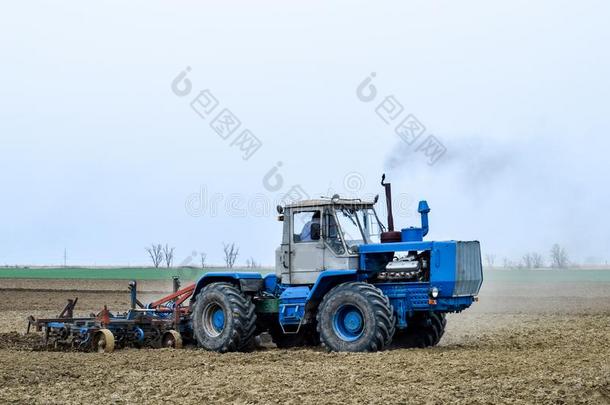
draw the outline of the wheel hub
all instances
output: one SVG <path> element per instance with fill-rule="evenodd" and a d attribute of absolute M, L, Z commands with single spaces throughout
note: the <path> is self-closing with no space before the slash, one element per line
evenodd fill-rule
<path fill-rule="evenodd" d="M 210 303 L 204 308 L 202 317 L 203 319 L 203 327 L 206 334 L 212 337 L 216 337 L 220 335 L 224 329 L 225 323 L 225 318 L 224 311 L 222 307 L 215 303 Z"/>
<path fill-rule="evenodd" d="M 214 312 L 212 316 L 212 322 L 214 327 L 219 330 L 222 330 L 224 326 L 224 313 L 222 309 L 218 308 Z"/>
<path fill-rule="evenodd" d="M 105 351 L 106 344 L 106 340 L 104 336 L 102 335 L 99 339 L 97 343 L 97 349 L 98 353 L 104 353 Z"/>
<path fill-rule="evenodd" d="M 358 312 L 354 311 L 349 311 L 345 316 L 345 321 L 344 319 L 345 326 L 348 331 L 352 333 L 356 333 L 361 329 L 362 325 L 362 318 L 361 316 Z"/>
<path fill-rule="evenodd" d="M 361 311 L 356 306 L 350 305 L 344 305 L 337 310 L 333 320 L 333 327 L 338 336 L 345 341 L 353 341 L 358 339 L 362 335 L 364 328 L 364 319 Z"/>

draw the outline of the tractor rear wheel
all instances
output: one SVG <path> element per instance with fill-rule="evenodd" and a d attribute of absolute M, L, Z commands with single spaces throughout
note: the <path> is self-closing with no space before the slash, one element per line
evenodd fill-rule
<path fill-rule="evenodd" d="M 208 350 L 222 353 L 232 351 L 246 351 L 253 347 L 254 334 L 256 327 L 256 320 L 255 307 L 251 300 L 232 284 L 226 283 L 212 283 L 202 289 L 196 298 L 192 313 L 192 323 L 195 336 L 199 345 Z"/>
<path fill-rule="evenodd" d="M 445 314 L 435 313 L 429 314 L 418 314 L 409 319 L 407 329 L 403 331 L 397 331 L 394 340 L 394 346 L 402 348 L 422 348 L 436 346 L 444 335 L 446 323 Z"/>
<path fill-rule="evenodd" d="M 319 308 L 317 316 L 317 328 L 322 344 L 331 351 L 370 352 L 381 350 L 390 343 L 394 334 L 396 321 L 392 307 L 388 298 L 381 290 L 370 284 L 359 282 L 350 282 L 339 285 L 331 290 L 324 298 Z"/>

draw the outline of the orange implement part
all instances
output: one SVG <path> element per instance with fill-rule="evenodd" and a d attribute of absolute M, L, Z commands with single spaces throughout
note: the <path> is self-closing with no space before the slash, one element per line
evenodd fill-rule
<path fill-rule="evenodd" d="M 110 312 L 105 304 L 104 307 L 102 311 L 96 316 L 96 320 L 100 322 L 102 326 L 106 326 L 111 323 L 110 322 Z"/>
<path fill-rule="evenodd" d="M 176 306 L 178 306 L 191 297 L 195 288 L 195 284 L 192 284 L 178 291 L 151 303 L 150 306 L 152 308 L 156 308 L 170 302 L 170 301 L 174 301 Z"/>

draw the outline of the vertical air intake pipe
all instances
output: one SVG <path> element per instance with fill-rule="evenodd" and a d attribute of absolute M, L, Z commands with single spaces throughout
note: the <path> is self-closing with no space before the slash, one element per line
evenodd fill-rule
<path fill-rule="evenodd" d="M 429 228 L 428 218 L 428 214 L 430 211 L 427 201 L 423 200 L 419 202 L 418 209 L 419 214 L 420 212 L 421 218 L 421 222 L 422 236 L 426 236 L 428 234 Z"/>

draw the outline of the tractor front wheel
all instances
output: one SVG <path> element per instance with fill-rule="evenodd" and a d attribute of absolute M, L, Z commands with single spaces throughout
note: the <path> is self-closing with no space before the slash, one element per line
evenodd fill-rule
<path fill-rule="evenodd" d="M 381 350 L 391 342 L 395 329 L 395 317 L 388 297 L 384 295 L 382 291 L 370 284 L 359 282 L 343 283 L 332 289 L 324 298 L 319 308 L 317 316 L 317 327 L 322 344 L 332 351 L 365 352 L 372 352 Z"/>
<path fill-rule="evenodd" d="M 251 300 L 232 284 L 226 283 L 212 283 L 202 289 L 196 298 L 192 313 L 192 323 L 195 336 L 199 345 L 208 350 L 218 352 L 243 351 L 248 350 L 252 347 L 256 325 L 255 307 Z"/>

